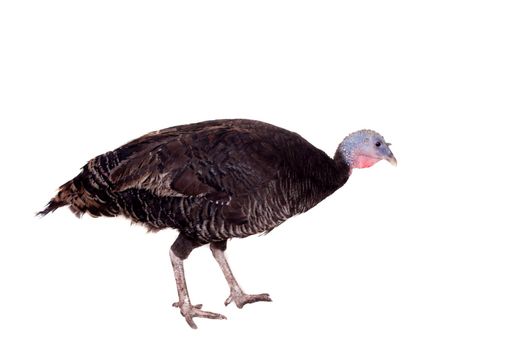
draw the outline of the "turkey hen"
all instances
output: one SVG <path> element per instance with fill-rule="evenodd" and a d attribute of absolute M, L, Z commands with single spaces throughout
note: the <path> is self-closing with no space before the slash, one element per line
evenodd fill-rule
<path fill-rule="evenodd" d="M 305 212 L 345 184 L 353 169 L 369 167 L 383 159 L 395 165 L 396 159 L 382 136 L 372 130 L 360 130 L 345 137 L 332 158 L 296 133 L 256 120 L 233 119 L 208 121 L 173 127 L 149 133 L 114 150 L 91 159 L 77 176 L 60 187 L 57 194 L 39 214 L 43 216 L 65 205 L 78 216 L 87 213 L 94 217 L 122 215 L 155 231 L 167 228 L 177 229 L 180 233 L 169 251 L 177 286 L 179 300 L 174 304 L 192 328 L 197 328 L 193 317 L 224 319 L 221 314 L 205 311 L 190 302 L 184 275 L 183 262 L 194 248 L 208 244 L 230 287 L 230 295 L 224 304 L 233 302 L 240 308 L 249 303 L 271 300 L 268 294 L 246 294 L 235 279 L 224 254 L 228 239 L 246 237 L 257 233 L 268 232 L 292 216 Z"/>

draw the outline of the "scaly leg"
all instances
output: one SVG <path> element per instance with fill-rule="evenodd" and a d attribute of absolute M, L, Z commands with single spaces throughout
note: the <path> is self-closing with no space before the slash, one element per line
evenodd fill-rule
<path fill-rule="evenodd" d="M 181 313 L 191 328 L 198 329 L 192 317 L 200 317 L 214 319 L 226 319 L 226 317 L 220 314 L 201 310 L 203 304 L 193 305 L 191 304 L 184 275 L 183 260 L 175 254 L 174 250 L 175 244 L 170 251 L 170 257 L 174 272 L 177 288 L 179 298 L 179 302 L 174 302 L 172 306 L 180 308 Z"/>
<path fill-rule="evenodd" d="M 219 265 L 227 281 L 230 288 L 230 296 L 225 300 L 225 306 L 234 301 L 238 308 L 242 308 L 246 304 L 261 301 L 272 301 L 268 293 L 253 295 L 244 293 L 233 275 L 226 258 L 224 252 L 226 248 L 226 240 L 221 242 L 210 243 L 210 246 L 212 253 Z"/>

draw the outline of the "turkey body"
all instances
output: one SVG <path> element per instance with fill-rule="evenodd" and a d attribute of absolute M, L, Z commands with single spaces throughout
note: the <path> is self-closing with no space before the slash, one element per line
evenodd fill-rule
<path fill-rule="evenodd" d="M 224 319 L 222 314 L 201 310 L 202 304 L 191 304 L 186 282 L 183 262 L 196 247 L 208 244 L 228 283 L 231 292 L 224 304 L 234 302 L 240 309 L 246 304 L 271 300 L 268 294 L 246 294 L 235 278 L 224 253 L 229 238 L 241 238 L 258 233 L 268 232 L 292 216 L 305 212 L 338 189 L 347 181 L 353 168 L 367 168 L 384 158 L 395 165 L 397 161 L 382 136 L 372 130 L 361 130 L 348 135 L 338 147 L 333 159 L 297 134 L 269 124 L 252 120 L 230 119 L 209 121 L 173 127 L 150 133 L 91 160 L 83 167 L 79 175 L 61 186 L 58 193 L 39 214 L 45 215 L 63 206 L 68 206 L 78 217 L 87 212 L 93 216 L 124 216 L 155 231 L 167 228 L 177 229 L 179 234 L 170 249 L 170 257 L 177 286 L 179 301 L 174 303 L 190 326 L 197 329 L 193 317 Z"/>
<path fill-rule="evenodd" d="M 195 247 L 203 244 L 270 231 L 288 218 L 308 210 L 342 186 L 349 178 L 350 168 L 336 155 L 333 159 L 296 133 L 259 121 L 239 119 L 209 121 L 173 127 L 149 133 L 114 150 L 98 156 L 88 162 L 77 177 L 63 185 L 42 213 L 45 214 L 67 204 L 73 212 L 80 215 L 86 212 L 93 216 L 115 216 L 122 215 L 155 231 L 166 228 L 175 228 Z"/>

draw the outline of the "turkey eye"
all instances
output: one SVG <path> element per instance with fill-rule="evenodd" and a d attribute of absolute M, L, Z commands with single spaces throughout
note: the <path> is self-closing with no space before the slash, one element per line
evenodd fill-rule
<path fill-rule="evenodd" d="M 380 143 L 379 141 L 375 143 L 376 148 L 377 147 L 380 147 L 381 145 L 381 141 Z"/>

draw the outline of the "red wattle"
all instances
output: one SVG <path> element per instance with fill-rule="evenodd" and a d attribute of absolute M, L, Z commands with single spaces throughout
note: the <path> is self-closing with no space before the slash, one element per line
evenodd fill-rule
<path fill-rule="evenodd" d="M 353 165 L 354 168 L 366 168 L 370 167 L 379 161 L 381 159 L 359 155 L 361 156 L 357 156 L 352 165 Z"/>

